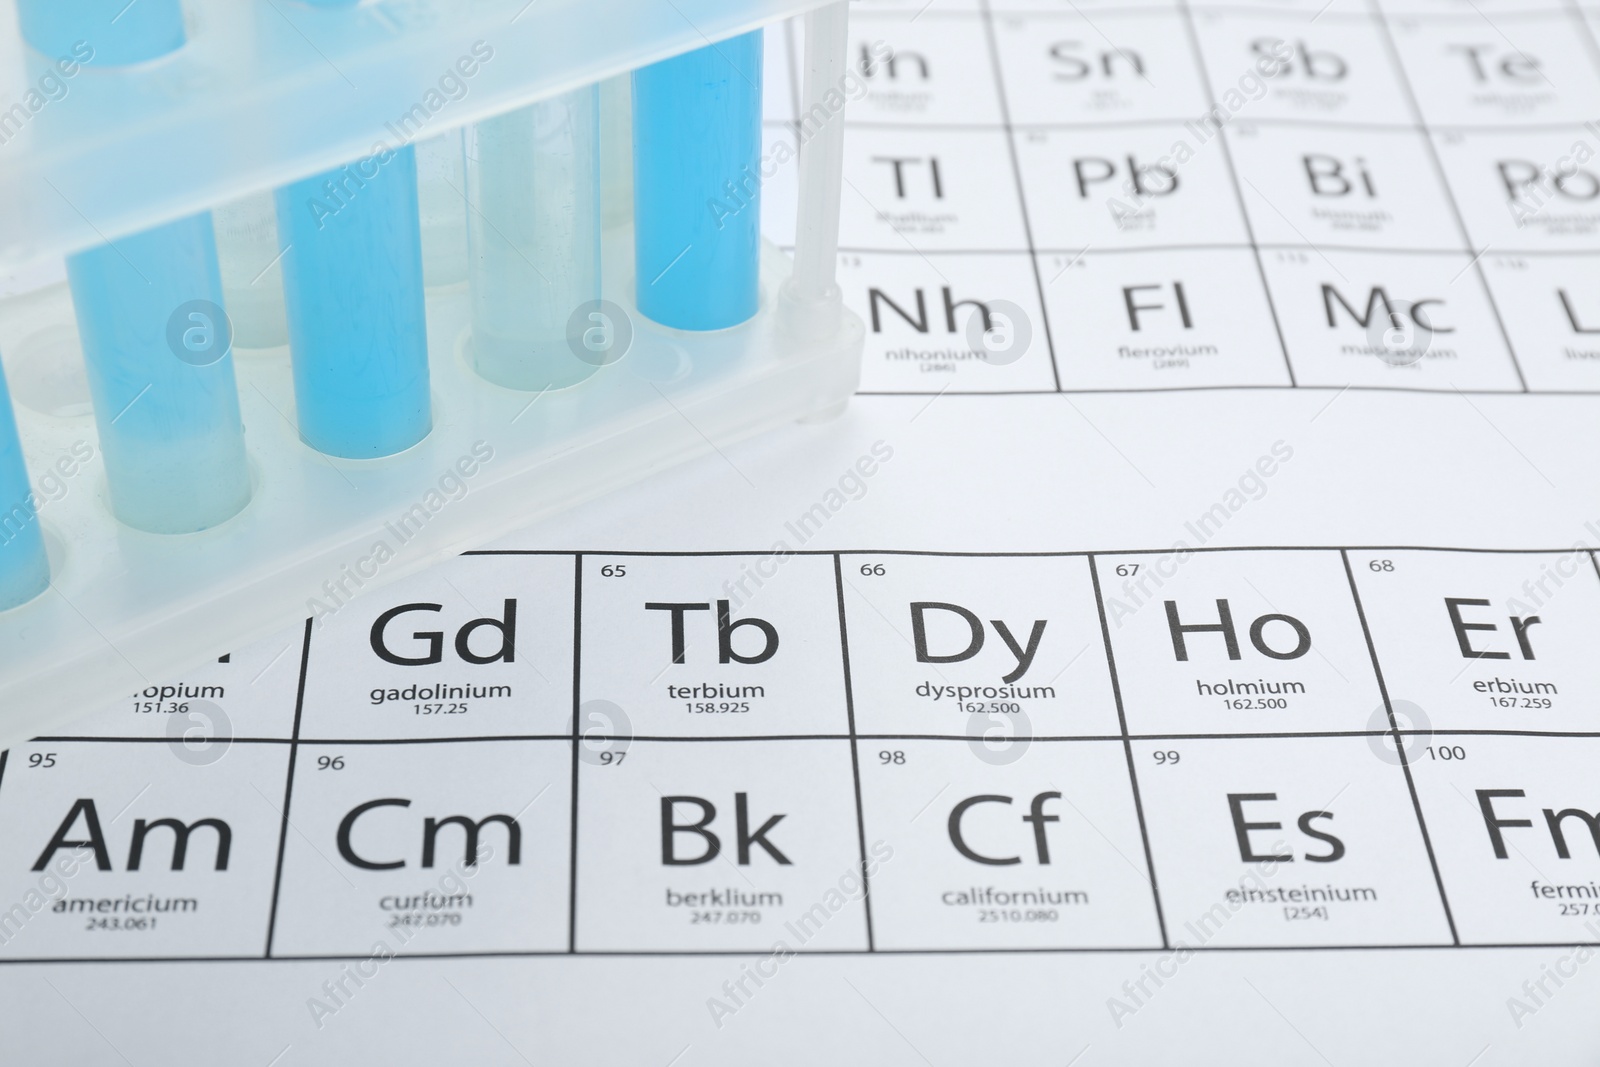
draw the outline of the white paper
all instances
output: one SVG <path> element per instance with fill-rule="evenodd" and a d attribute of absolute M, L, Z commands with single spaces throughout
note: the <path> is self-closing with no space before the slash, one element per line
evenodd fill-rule
<path fill-rule="evenodd" d="M 9 754 L 0 775 L 0 1042 L 6 1063 L 1297 1063 L 1583 1064 L 1600 1057 L 1600 838 L 1594 766 L 1600 755 L 1600 501 L 1593 480 L 1600 232 L 1595 193 L 1596 12 L 1576 6 L 1400 0 L 1377 10 L 1340 0 L 1266 6 L 857 4 L 851 54 L 887 41 L 896 59 L 853 88 L 840 284 L 870 328 L 861 395 L 839 421 L 779 431 L 352 602 L 330 595 L 324 619 Z M 793 163 L 765 179 L 769 233 L 785 241 Z M 790 29 L 768 34 L 769 84 L 787 85 L 799 43 Z M 790 97 L 769 92 L 769 143 L 789 137 Z"/>

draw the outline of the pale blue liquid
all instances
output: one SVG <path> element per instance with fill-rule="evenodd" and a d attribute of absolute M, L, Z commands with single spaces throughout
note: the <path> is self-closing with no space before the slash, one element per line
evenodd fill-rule
<path fill-rule="evenodd" d="M 125 524 L 155 533 L 187 533 L 210 527 L 236 513 L 249 501 L 250 485 L 210 215 L 201 213 L 68 257 L 68 269 L 114 514 Z M 75 55 L 85 62 L 108 66 L 145 62 L 180 48 L 185 38 L 180 0 L 19 0 L 23 36 L 34 49 L 48 56 Z M 180 351 L 169 328 L 174 316 L 181 320 L 177 336 L 196 326 L 207 343 Z M 84 59 L 78 41 L 93 47 L 93 59 Z M 197 301 L 206 302 L 210 309 L 185 309 Z"/>
<path fill-rule="evenodd" d="M 226 319 L 217 322 L 223 298 L 210 215 L 204 212 L 68 257 L 68 272 L 114 514 L 129 526 L 156 533 L 189 533 L 210 527 L 236 514 L 250 499 L 250 482 Z M 185 311 L 197 301 L 207 302 L 212 311 Z M 198 338 L 198 348 L 183 349 L 183 336 Z M 171 326 L 179 319 L 178 345 Z M 206 340 L 218 347 L 207 353 Z"/>
<path fill-rule="evenodd" d="M 48 561 L 5 381 L 0 374 L 0 611 L 15 607 L 35 597 L 49 585 Z"/>
<path fill-rule="evenodd" d="M 581 310 L 600 299 L 599 89 L 591 86 L 476 124 L 468 138 L 469 258 L 473 324 L 472 347 L 474 368 L 488 380 L 510 388 L 532 391 L 570 386 L 590 376 L 599 364 L 577 358 L 569 335 L 591 325 Z"/>
<path fill-rule="evenodd" d="M 755 315 L 759 301 L 759 171 L 762 65 L 762 31 L 755 31 L 633 72 L 634 207 L 637 307 L 657 323 L 681 329 L 712 330 L 735 325 Z"/>
<path fill-rule="evenodd" d="M 140 0 L 130 5 L 127 0 L 17 0 L 22 36 L 34 49 L 51 58 L 73 55 L 81 62 L 99 66 L 112 66 L 139 63 L 162 56 L 182 46 L 185 37 L 180 0 Z M 92 57 L 84 60 L 82 52 L 74 48 L 81 41 L 93 49 Z"/>
<path fill-rule="evenodd" d="M 279 188 L 276 194 L 279 238 L 288 248 L 283 261 L 284 290 L 293 365 L 299 434 L 308 445 L 328 455 L 363 460 L 398 453 L 420 442 L 432 428 L 415 156 L 409 146 L 383 157 L 374 157 Z"/>

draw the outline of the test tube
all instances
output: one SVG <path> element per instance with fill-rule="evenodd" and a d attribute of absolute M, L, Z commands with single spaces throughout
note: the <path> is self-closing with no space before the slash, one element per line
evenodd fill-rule
<path fill-rule="evenodd" d="M 37 513 L 4 376 L 0 372 L 0 612 L 19 606 L 41 593 L 50 583 L 49 567 Z"/>
<path fill-rule="evenodd" d="M 210 527 L 238 513 L 250 499 L 250 482 L 231 355 L 231 331 L 225 311 L 210 214 L 201 212 L 68 257 L 68 273 L 107 475 L 112 511 L 126 525 L 156 533 L 189 533 Z M 113 0 L 21 0 L 21 27 L 29 46 L 46 55 L 62 54 L 80 40 L 93 43 L 95 65 L 123 65 L 151 61 L 180 47 L 186 39 L 178 0 L 148 0 L 132 6 Z"/>
<path fill-rule="evenodd" d="M 268 191 L 248 195 L 213 209 L 212 218 L 218 247 L 221 276 L 235 344 L 243 348 L 273 348 L 288 343 L 282 286 L 281 259 L 277 235 L 274 196 Z"/>
<path fill-rule="evenodd" d="M 600 213 L 599 88 L 589 86 L 477 124 L 468 132 L 469 264 L 473 329 L 472 356 L 476 371 L 491 382 L 519 390 L 562 388 L 586 379 L 603 360 L 580 359 L 568 339 L 574 316 L 587 329 L 586 308 L 596 308 L 600 295 Z"/>
<path fill-rule="evenodd" d="M 25 42 L 49 58 L 78 53 L 73 46 L 83 41 L 93 48 L 92 57 L 82 62 L 98 66 L 122 66 L 145 62 L 173 52 L 187 41 L 180 0 L 142 0 L 134 5 L 122 0 L 18 0 L 19 23 Z"/>
<path fill-rule="evenodd" d="M 113 509 L 125 524 L 155 533 L 187 533 L 209 528 L 239 512 L 250 499 L 250 482 L 215 244 L 209 213 L 189 217 L 68 257 L 67 266 Z"/>
<path fill-rule="evenodd" d="M 418 171 L 419 218 L 422 243 L 425 286 L 431 288 L 453 285 L 467 279 L 468 246 L 462 130 L 453 131 L 415 143 Z"/>
<path fill-rule="evenodd" d="M 284 186 L 275 192 L 279 235 L 284 244 L 283 275 L 299 433 L 306 444 L 328 455 L 358 460 L 399 453 L 421 441 L 432 429 L 416 166 L 413 148 L 408 144 Z"/>
<path fill-rule="evenodd" d="M 642 68 L 633 74 L 633 117 L 636 303 L 641 313 L 664 326 L 690 330 L 716 330 L 736 325 L 755 315 L 759 301 L 759 165 L 763 36 L 758 30 Z"/>

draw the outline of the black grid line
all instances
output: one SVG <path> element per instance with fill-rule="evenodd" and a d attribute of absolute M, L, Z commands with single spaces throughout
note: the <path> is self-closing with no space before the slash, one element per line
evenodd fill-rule
<path fill-rule="evenodd" d="M 1529 388 L 1511 338 L 1481 263 L 1483 253 L 1473 247 L 1472 238 L 1432 136 L 1422 137 L 1436 178 L 1462 239 L 1464 253 L 1471 257 L 1470 268 L 1475 273 L 1484 299 L 1492 314 L 1508 356 L 1524 391 Z M 1397 74 L 1409 108 L 1418 123 L 1425 126 L 1425 119 L 1412 82 L 1411 75 L 1402 61 L 1387 20 L 1375 0 L 1369 0 L 1374 18 L 1382 36 L 1390 60 Z"/>
<path fill-rule="evenodd" d="M 1246 202 L 1226 130 L 1219 130 L 1216 139 L 1220 145 L 1230 181 L 1255 264 L 1291 388 L 1298 383 L 1271 289 L 1267 282 L 1261 251 Z M 1205 93 L 1205 101 L 1210 113 L 1216 113 L 1218 105 L 1209 69 L 1205 61 L 1193 20 L 1189 0 L 1179 0 L 1185 32 Z"/>
<path fill-rule="evenodd" d="M 1039 266 L 1039 260 L 1015 140 L 1006 88 L 988 0 L 981 0 L 981 12 L 988 57 L 995 87 L 1014 185 L 1018 200 L 1030 264 L 1034 280 L 1044 337 L 1056 391 L 1061 391 L 1062 381 L 1052 334 L 1043 278 Z"/>
<path fill-rule="evenodd" d="M 863 905 L 867 952 L 876 951 L 872 914 L 871 882 L 868 867 L 866 838 L 854 704 L 841 559 L 836 553 L 833 558 L 844 690 L 849 733 L 859 855 L 863 884 Z"/>
<path fill-rule="evenodd" d="M 314 620 L 306 619 L 301 651 L 301 659 L 296 688 L 294 719 L 289 744 L 279 841 L 274 871 L 273 885 L 268 917 L 268 924 L 263 955 L 270 959 L 275 935 L 288 833 L 290 828 L 290 811 L 300 728 L 303 713 Z"/>
<path fill-rule="evenodd" d="M 1385 711 L 1390 724 L 1397 758 L 1404 774 L 1414 811 L 1452 940 L 1458 947 L 1461 942 L 1432 843 L 1405 749 L 1397 724 L 1392 703 L 1368 624 L 1347 551 L 1341 557 Z"/>
<path fill-rule="evenodd" d="M 1137 775 L 1121 689 L 1098 573 L 1096 558 L 1091 555 L 1087 560 L 1095 597 L 1097 614 L 1122 737 L 1125 756 L 1146 864 L 1146 872 L 1150 885 L 1163 949 L 1171 948 L 1142 801 L 1139 791 Z"/>
<path fill-rule="evenodd" d="M 580 717 L 581 693 L 582 589 L 583 553 L 574 555 L 573 658 L 573 679 L 570 768 L 569 859 L 568 886 L 568 953 L 577 952 L 576 935 L 577 930 L 579 811 L 580 747 L 584 742 Z"/>

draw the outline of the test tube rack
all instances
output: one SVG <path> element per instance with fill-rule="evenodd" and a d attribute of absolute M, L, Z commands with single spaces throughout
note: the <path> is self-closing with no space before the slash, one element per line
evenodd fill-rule
<path fill-rule="evenodd" d="M 0 275 L 15 274 L 271 191 L 365 157 L 405 133 L 458 137 L 469 147 L 490 121 L 594 85 L 602 115 L 599 269 L 603 316 L 592 321 L 607 337 L 578 382 L 493 383 L 474 354 L 475 286 L 465 280 L 426 288 L 426 367 L 431 426 L 419 442 L 380 458 L 346 458 L 310 446 L 288 345 L 247 348 L 235 329 L 231 357 L 249 472 L 249 502 L 233 516 L 194 533 L 149 532 L 117 518 L 100 434 L 110 414 L 91 410 L 70 289 L 62 282 L 0 300 L 0 346 L 31 492 L 0 507 L 0 537 L 34 522 L 48 550 L 49 588 L 0 615 L 0 748 L 294 625 L 336 613 L 349 598 L 668 467 L 786 423 L 838 414 L 858 384 L 863 324 L 843 307 L 835 282 L 848 5 L 807 0 L 680 0 L 672 5 L 600 0 L 387 0 L 356 5 L 292 0 L 184 0 L 185 43 L 155 62 L 77 67 L 69 79 L 51 56 L 23 44 L 14 0 L 0 0 L 0 65 L 24 76 L 0 76 L 0 99 L 23 99 L 26 119 L 0 126 Z M 803 62 L 796 170 L 799 189 L 793 257 L 762 241 L 752 316 L 722 329 L 671 328 L 639 311 L 634 198 L 613 155 L 632 142 L 619 76 L 728 41 L 803 14 Z M 493 226 L 465 191 L 461 226 Z M 439 103 L 441 72 L 457 71 Z M 410 114 L 417 130 L 395 129 Z"/>

